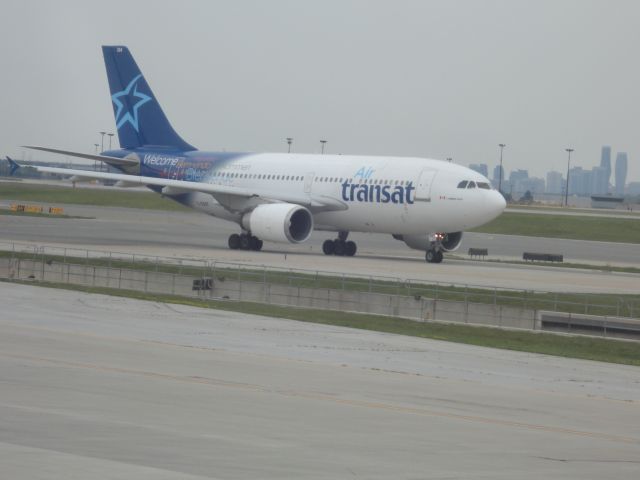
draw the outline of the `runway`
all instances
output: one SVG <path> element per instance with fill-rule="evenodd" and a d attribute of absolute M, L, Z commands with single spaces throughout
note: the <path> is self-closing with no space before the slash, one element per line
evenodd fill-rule
<path fill-rule="evenodd" d="M 388 235 L 372 234 L 354 234 L 349 236 L 358 243 L 358 255 L 352 258 L 326 256 L 321 253 L 322 240 L 333 236 L 324 232 L 314 232 L 309 241 L 300 245 L 266 243 L 263 252 L 230 251 L 226 246 L 228 236 L 238 230 L 233 224 L 194 212 L 172 212 L 106 207 L 67 205 L 64 211 L 71 216 L 93 217 L 89 219 L 63 219 L 1 216 L 0 241 L 120 252 L 150 255 L 206 259 L 210 261 L 236 262 L 273 267 L 324 271 L 340 274 L 382 276 L 416 281 L 559 292 L 581 292 L 640 293 L 640 275 L 578 270 L 553 267 L 504 265 L 463 261 L 449 258 L 439 265 L 425 263 L 423 252 L 412 250 Z M 464 258 L 468 247 L 486 247 L 491 257 L 520 259 L 523 251 L 539 251 L 564 254 L 566 262 L 579 261 L 638 266 L 640 245 L 519 237 L 466 233 L 458 256 Z"/>
<path fill-rule="evenodd" d="M 3 283 L 0 289 L 0 463 L 4 477 L 13 479 L 124 478 L 194 479 L 199 478 L 380 478 L 572 479 L 638 478 L 640 471 L 640 384 L 638 368 L 485 348 L 255 316 Z"/>

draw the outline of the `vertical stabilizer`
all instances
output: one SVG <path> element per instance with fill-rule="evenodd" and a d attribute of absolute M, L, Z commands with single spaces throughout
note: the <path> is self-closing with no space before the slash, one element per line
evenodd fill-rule
<path fill-rule="evenodd" d="M 119 139 L 121 148 L 135 148 L 147 145 L 170 147 L 185 151 L 196 149 L 184 141 L 173 129 L 127 47 L 123 46 L 102 46 L 103 52 Z"/>

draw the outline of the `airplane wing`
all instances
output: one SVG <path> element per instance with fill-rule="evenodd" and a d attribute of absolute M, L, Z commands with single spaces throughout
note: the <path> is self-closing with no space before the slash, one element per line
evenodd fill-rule
<path fill-rule="evenodd" d="M 227 199 L 232 198 L 238 200 L 254 200 L 253 202 L 246 202 L 247 210 L 255 207 L 255 199 L 260 203 L 291 203 L 307 207 L 313 212 L 346 210 L 347 206 L 337 199 L 326 196 L 310 195 L 282 192 L 275 192 L 271 190 L 251 189 L 239 187 L 205 183 L 123 174 L 99 172 L 94 172 L 83 170 L 53 167 L 33 166 L 38 172 L 72 176 L 76 179 L 112 180 L 118 182 L 124 182 L 129 186 L 137 185 L 144 186 L 162 186 L 162 192 L 168 195 L 189 192 L 199 192 L 211 194 L 219 200 L 221 204 L 226 205 L 230 203 Z"/>
<path fill-rule="evenodd" d="M 105 162 L 115 166 L 138 166 L 139 162 L 134 159 L 113 157 L 101 155 L 88 154 L 45 147 L 37 146 L 24 146 L 22 147 L 51 153 L 59 154 L 81 158 L 97 161 Z"/>

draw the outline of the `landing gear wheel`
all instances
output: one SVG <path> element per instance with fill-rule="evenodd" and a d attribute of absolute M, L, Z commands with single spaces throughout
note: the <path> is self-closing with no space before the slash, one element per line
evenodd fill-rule
<path fill-rule="evenodd" d="M 438 251 L 436 254 L 434 261 L 434 263 L 441 263 L 443 259 L 443 255 L 442 251 Z"/>
<path fill-rule="evenodd" d="M 255 251 L 259 251 L 262 249 L 263 245 L 263 241 L 260 239 L 256 237 L 251 237 L 251 249 Z"/>
<path fill-rule="evenodd" d="M 428 250 L 427 250 L 425 255 L 425 259 L 427 263 L 435 263 L 435 259 L 437 255 L 437 253 L 435 250 L 431 249 L 430 249 Z"/>
<path fill-rule="evenodd" d="M 244 250 L 249 250 L 250 248 L 251 238 L 249 235 L 243 234 L 241 235 L 240 236 L 240 248 Z"/>
<path fill-rule="evenodd" d="M 357 250 L 357 247 L 354 241 L 347 241 L 345 244 L 345 255 L 348 256 L 354 256 Z"/>
<path fill-rule="evenodd" d="M 330 255 L 334 254 L 334 241 L 332 240 L 325 240 L 322 247 L 324 255 Z"/>
<path fill-rule="evenodd" d="M 339 239 L 335 239 L 337 240 L 334 240 L 334 254 L 337 256 L 344 256 L 345 254 L 345 248 L 346 250 L 345 242 Z"/>
<path fill-rule="evenodd" d="M 240 248 L 240 235 L 236 234 L 233 234 L 229 236 L 228 243 L 229 248 L 234 250 Z"/>

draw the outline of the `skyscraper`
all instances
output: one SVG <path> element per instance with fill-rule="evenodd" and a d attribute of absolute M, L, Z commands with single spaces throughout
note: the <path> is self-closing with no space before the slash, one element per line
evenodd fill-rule
<path fill-rule="evenodd" d="M 611 171 L 611 146 L 603 146 L 601 152 L 601 158 L 600 167 L 604 168 L 605 170 L 604 174 L 606 178 L 606 183 L 607 187 L 605 192 L 601 193 L 607 193 L 610 181 Z"/>
<path fill-rule="evenodd" d="M 499 166 L 501 165 L 496 165 L 493 170 L 493 174 L 492 183 L 495 188 L 499 188 L 498 187 L 500 180 L 501 174 L 502 176 L 502 180 L 505 181 L 503 167 Z"/>
<path fill-rule="evenodd" d="M 485 176 L 486 177 L 488 177 L 488 168 L 487 164 L 480 163 L 482 164 L 470 164 L 469 167 L 470 169 L 475 171 Z"/>
<path fill-rule="evenodd" d="M 621 196 L 624 195 L 624 191 L 625 187 L 627 172 L 627 153 L 623 152 L 619 152 L 616 156 L 615 169 L 615 190 L 616 194 Z"/>
<path fill-rule="evenodd" d="M 549 171 L 546 176 L 546 192 L 552 194 L 562 194 L 565 184 L 565 180 L 561 172 L 553 171 Z"/>

